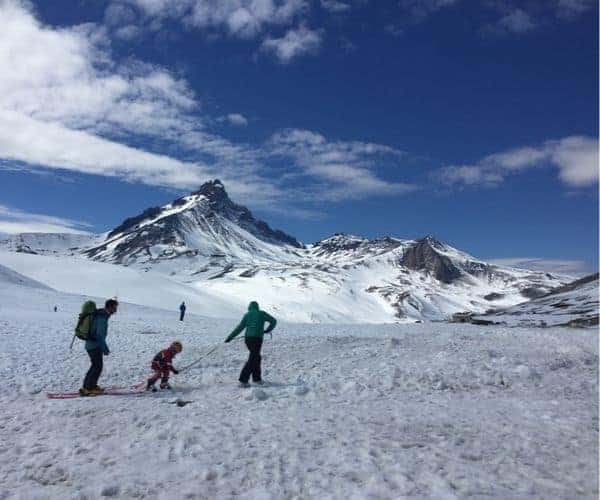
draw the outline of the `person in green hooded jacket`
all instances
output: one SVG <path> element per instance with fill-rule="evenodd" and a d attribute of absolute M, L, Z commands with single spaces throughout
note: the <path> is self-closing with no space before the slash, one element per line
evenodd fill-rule
<path fill-rule="evenodd" d="M 275 327 L 277 323 L 276 319 L 264 311 L 260 310 L 257 301 L 251 301 L 248 307 L 248 311 L 239 324 L 230 334 L 225 341 L 227 343 L 234 339 L 241 331 L 245 329 L 245 342 L 249 352 L 249 357 L 240 374 L 239 380 L 242 387 L 249 387 L 249 380 L 251 375 L 254 383 L 263 385 L 261 373 L 261 355 L 260 355 L 264 334 L 272 331 Z M 269 324 L 265 330 L 265 323 Z"/>

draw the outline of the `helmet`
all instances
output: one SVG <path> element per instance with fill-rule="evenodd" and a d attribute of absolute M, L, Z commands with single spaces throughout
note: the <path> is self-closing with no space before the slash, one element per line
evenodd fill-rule
<path fill-rule="evenodd" d="M 181 342 L 177 341 L 175 341 L 170 345 L 170 349 L 171 349 L 176 352 L 179 353 L 182 351 L 182 346 Z"/>

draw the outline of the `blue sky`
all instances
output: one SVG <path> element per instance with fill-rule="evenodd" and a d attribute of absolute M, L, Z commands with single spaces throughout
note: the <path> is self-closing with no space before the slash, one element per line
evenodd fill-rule
<path fill-rule="evenodd" d="M 16 0 L 0 0 L 0 20 L 7 27 L 0 37 L 0 91 L 0 231 L 104 231 L 148 206 L 164 204 L 210 178 L 221 177 L 234 200 L 244 203 L 263 219 L 308 243 L 341 231 L 373 237 L 386 234 L 412 239 L 429 233 L 479 257 L 554 269 L 593 270 L 598 264 L 598 2 L 585 0 L 510 1 L 426 0 L 172 0 L 59 1 L 22 3 Z"/>

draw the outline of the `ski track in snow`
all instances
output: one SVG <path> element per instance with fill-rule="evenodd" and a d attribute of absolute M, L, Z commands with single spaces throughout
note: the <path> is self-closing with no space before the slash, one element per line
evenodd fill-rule
<path fill-rule="evenodd" d="M 271 386 L 246 390 L 236 387 L 238 373 L 247 354 L 242 340 L 223 345 L 198 365 L 171 379 L 177 392 L 48 401 L 46 391 L 77 390 L 89 363 L 80 340 L 69 352 L 73 323 L 83 298 L 47 290 L 0 284 L 0 409 L 0 499 L 189 498 L 305 499 L 494 498 L 597 498 L 598 489 L 598 330 L 500 328 L 434 323 L 415 325 L 281 325 L 265 340 L 263 370 Z M 148 376 L 151 357 L 175 339 L 183 341 L 184 351 L 173 363 L 181 368 L 224 339 L 236 322 L 188 315 L 184 324 L 177 321 L 177 313 L 124 304 L 109 324 L 109 355 L 100 385 L 134 384 Z M 193 402 L 181 408 L 171 403 L 178 398 Z"/>

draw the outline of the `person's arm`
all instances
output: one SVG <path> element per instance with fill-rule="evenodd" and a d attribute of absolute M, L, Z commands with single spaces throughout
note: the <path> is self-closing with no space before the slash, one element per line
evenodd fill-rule
<path fill-rule="evenodd" d="M 92 318 L 92 325 L 90 326 L 91 340 L 97 343 L 100 349 L 105 356 L 107 356 L 111 353 L 106 344 L 106 335 L 108 324 L 105 318 L 99 315 L 94 315 Z"/>
<path fill-rule="evenodd" d="M 110 351 L 106 342 L 107 331 L 108 323 L 106 318 L 98 316 L 93 323 L 94 327 L 95 325 L 94 331 L 95 339 L 99 344 L 102 351 L 104 355 L 109 355 Z"/>
<path fill-rule="evenodd" d="M 265 331 L 264 332 L 264 333 L 268 333 L 272 331 L 275 327 L 277 323 L 277 320 L 266 312 L 264 312 L 264 320 L 269 323 L 269 325 Z"/>
<path fill-rule="evenodd" d="M 235 338 L 246 326 L 247 319 L 245 314 L 242 320 L 239 324 L 230 334 L 226 339 L 225 342 L 229 342 Z"/>

